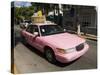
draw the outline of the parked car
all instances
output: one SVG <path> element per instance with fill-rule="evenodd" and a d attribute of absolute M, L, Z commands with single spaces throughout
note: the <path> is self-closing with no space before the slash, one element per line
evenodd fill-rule
<path fill-rule="evenodd" d="M 20 24 L 20 28 L 24 29 L 27 28 L 28 25 L 32 23 L 31 22 L 30 20 L 25 20 L 21 23 Z"/>
<path fill-rule="evenodd" d="M 81 38 L 78 36 L 77 35 L 68 33 L 61 28 L 60 26 L 53 23 L 37 23 L 30 25 L 25 29 L 21 31 L 22 39 L 23 37 L 24 42 L 26 42 L 37 49 L 43 53 L 44 53 L 45 56 L 48 61 L 52 63 L 55 63 L 56 61 L 57 60 L 63 63 L 67 63 L 75 60 L 86 53 L 88 51 L 89 45 L 87 44 L 85 39 Z"/>

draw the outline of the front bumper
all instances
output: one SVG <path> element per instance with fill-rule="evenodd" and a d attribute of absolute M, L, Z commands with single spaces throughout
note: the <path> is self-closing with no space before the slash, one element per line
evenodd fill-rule
<path fill-rule="evenodd" d="M 89 47 L 89 45 L 87 44 L 85 44 L 84 49 L 83 49 L 80 51 L 76 51 L 71 53 L 63 54 L 59 53 L 61 54 L 57 53 L 56 56 L 56 60 L 57 60 L 63 63 L 67 63 L 73 61 L 83 55 L 88 51 Z"/>

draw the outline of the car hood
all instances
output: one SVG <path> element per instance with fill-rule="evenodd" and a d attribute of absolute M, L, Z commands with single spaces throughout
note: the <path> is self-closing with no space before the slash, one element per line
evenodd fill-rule
<path fill-rule="evenodd" d="M 76 46 L 80 44 L 85 42 L 85 39 L 81 38 L 76 35 L 67 33 L 59 33 L 61 34 L 56 34 L 42 37 L 43 40 L 49 44 L 56 46 L 58 48 L 66 49 L 67 48 L 71 48 Z"/>

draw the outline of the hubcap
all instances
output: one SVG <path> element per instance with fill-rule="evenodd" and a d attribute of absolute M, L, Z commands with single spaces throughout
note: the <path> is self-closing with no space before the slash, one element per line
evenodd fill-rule
<path fill-rule="evenodd" d="M 53 56 L 50 50 L 47 50 L 46 53 L 46 58 L 50 61 L 52 61 L 53 57 Z"/>

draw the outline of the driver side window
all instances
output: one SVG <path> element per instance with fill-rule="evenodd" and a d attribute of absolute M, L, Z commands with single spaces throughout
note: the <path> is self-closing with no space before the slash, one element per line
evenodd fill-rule
<path fill-rule="evenodd" d="M 33 33 L 36 32 L 38 32 L 38 27 L 34 25 L 33 28 Z"/>
<path fill-rule="evenodd" d="M 34 34 L 34 32 L 38 32 L 39 34 L 38 28 L 39 27 L 35 25 L 31 25 L 25 30 L 28 32 L 32 34 Z"/>
<path fill-rule="evenodd" d="M 27 27 L 29 28 L 26 29 L 27 32 L 32 33 L 33 33 L 33 26 L 31 25 Z"/>

